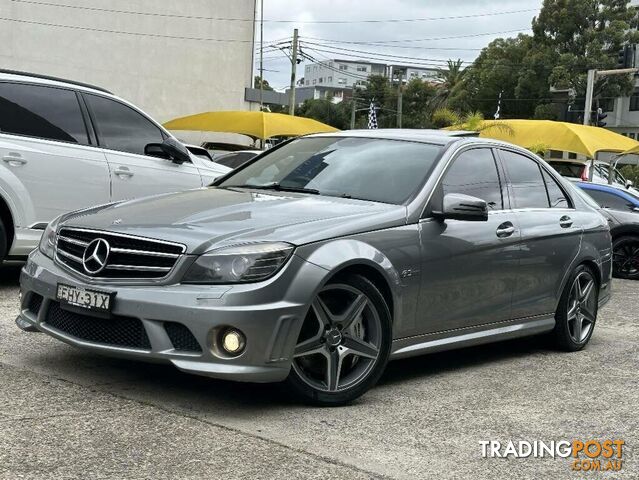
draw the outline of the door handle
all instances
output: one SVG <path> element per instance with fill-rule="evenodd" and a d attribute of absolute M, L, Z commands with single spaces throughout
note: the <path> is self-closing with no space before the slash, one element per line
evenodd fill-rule
<path fill-rule="evenodd" d="M 134 174 L 126 167 L 121 167 L 117 169 L 114 172 L 118 177 L 123 178 L 129 178 L 133 176 Z"/>
<path fill-rule="evenodd" d="M 572 219 L 568 216 L 562 216 L 559 221 L 560 226 L 563 228 L 568 228 L 572 226 L 574 224 L 573 223 Z"/>
<path fill-rule="evenodd" d="M 501 224 L 497 227 L 496 233 L 497 237 L 501 238 L 505 238 L 510 236 L 515 232 L 515 228 L 513 224 L 510 222 L 505 222 Z"/>
<path fill-rule="evenodd" d="M 16 153 L 10 153 L 2 157 L 3 161 L 8 164 L 15 167 L 21 166 L 27 163 L 27 159 L 26 161 L 20 154 Z"/>

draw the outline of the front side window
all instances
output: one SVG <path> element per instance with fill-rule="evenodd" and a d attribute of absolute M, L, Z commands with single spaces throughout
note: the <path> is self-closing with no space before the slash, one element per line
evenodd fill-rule
<path fill-rule="evenodd" d="M 25 84 L 0 82 L 0 132 L 87 145 L 89 142 L 86 128 L 76 94 L 73 90 Z"/>
<path fill-rule="evenodd" d="M 503 209 L 502 192 L 498 173 L 494 157 L 491 149 L 485 148 L 466 150 L 456 158 L 446 173 L 442 182 L 443 195 L 451 193 L 456 193 L 468 195 L 485 200 L 490 210 L 498 210 Z"/>
<path fill-rule="evenodd" d="M 549 202 L 544 180 L 541 171 L 540 167 L 537 162 L 525 156 L 506 150 L 501 150 L 500 153 L 504 160 L 504 164 L 507 170 L 513 194 L 514 208 L 549 208 Z"/>
<path fill-rule="evenodd" d="M 395 204 L 403 204 L 415 194 L 430 174 L 442 150 L 442 146 L 415 142 L 349 137 L 312 137 L 297 139 L 263 155 L 260 159 L 237 172 L 218 186 L 225 187 L 300 189 L 310 189 L 319 195 L 338 196 Z"/>
<path fill-rule="evenodd" d="M 86 99 L 91 109 L 98 133 L 100 145 L 106 148 L 143 155 L 145 146 L 150 143 L 161 143 L 164 139 L 160 129 L 148 119 L 133 109 L 123 104 L 107 98 L 95 95 L 85 94 Z"/>

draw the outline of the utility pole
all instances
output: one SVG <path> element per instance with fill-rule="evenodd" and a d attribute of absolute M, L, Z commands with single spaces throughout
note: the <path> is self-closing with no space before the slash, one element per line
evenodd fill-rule
<path fill-rule="evenodd" d="M 402 90 L 403 70 L 398 68 L 398 88 L 397 111 L 397 128 L 402 128 Z"/>
<path fill-rule="evenodd" d="M 291 59 L 292 63 L 291 78 L 290 86 L 289 103 L 289 114 L 293 116 L 295 115 L 295 96 L 296 78 L 296 74 L 298 43 L 298 29 L 296 28 L 293 33 L 292 54 Z"/>
<path fill-rule="evenodd" d="M 356 111 L 356 100 L 354 96 L 353 95 L 352 100 L 351 116 L 350 121 L 350 129 L 353 130 L 355 129 Z"/>
<path fill-rule="evenodd" d="M 606 70 L 598 71 L 594 69 L 588 70 L 587 81 L 587 85 L 583 123 L 585 125 L 590 125 L 590 119 L 592 111 L 592 106 L 594 90 L 594 84 L 598 78 L 614 75 L 635 74 L 639 72 L 639 68 L 626 68 L 622 69 Z"/>
<path fill-rule="evenodd" d="M 264 81 L 263 70 L 263 30 L 264 8 L 264 0 L 260 0 L 260 6 L 261 10 L 260 17 L 260 83 L 259 87 L 260 91 L 259 100 L 260 108 L 260 112 L 263 111 L 263 85 Z"/>

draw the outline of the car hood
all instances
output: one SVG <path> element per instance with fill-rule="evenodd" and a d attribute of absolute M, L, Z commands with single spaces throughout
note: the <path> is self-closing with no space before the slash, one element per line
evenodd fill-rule
<path fill-rule="evenodd" d="M 298 245 L 351 234 L 406 224 L 406 207 L 359 200 L 296 193 L 217 188 L 212 187 L 178 193 L 155 196 L 108 205 L 66 217 L 61 225 L 104 230 L 178 242 L 187 245 L 187 252 L 197 254 L 222 246 L 257 241 L 283 241 Z"/>

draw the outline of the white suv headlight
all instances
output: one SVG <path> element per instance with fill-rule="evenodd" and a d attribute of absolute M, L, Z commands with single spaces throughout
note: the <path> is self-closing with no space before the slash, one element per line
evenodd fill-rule
<path fill-rule="evenodd" d="M 271 243 L 256 243 L 222 248 L 212 251 L 200 256 L 187 272 L 182 281 L 183 283 L 212 284 L 244 283 L 264 280 L 275 274 L 286 262 L 294 249 L 293 245 L 282 242 L 275 242 Z"/>
<path fill-rule="evenodd" d="M 57 230 L 61 216 L 57 218 L 50 222 L 47 226 L 42 236 L 39 244 L 39 248 L 40 252 L 49 258 L 53 259 L 55 251 L 56 242 L 57 238 Z"/>

